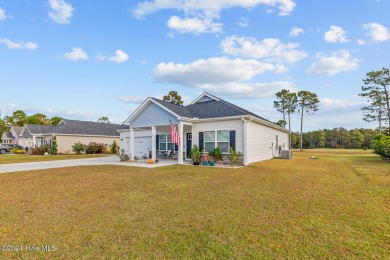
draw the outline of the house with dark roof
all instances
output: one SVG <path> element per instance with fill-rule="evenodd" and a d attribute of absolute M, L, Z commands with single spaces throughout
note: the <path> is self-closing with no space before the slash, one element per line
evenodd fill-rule
<path fill-rule="evenodd" d="M 63 153 L 73 153 L 72 147 L 75 143 L 80 142 L 84 144 L 87 144 L 91 142 L 104 143 L 108 145 L 112 144 L 114 140 L 119 144 L 120 136 L 118 129 L 129 128 L 125 125 L 102 123 L 76 120 L 62 119 L 60 123 L 56 126 L 46 126 L 42 125 L 26 124 L 22 129 L 19 136 L 21 146 L 30 148 L 36 146 L 43 146 L 47 145 L 51 146 L 52 144 L 53 137 L 56 136 L 58 147 L 58 152 Z"/>
<path fill-rule="evenodd" d="M 11 131 L 5 132 L 3 133 L 1 138 L 2 142 L 2 143 L 13 144 L 19 144 L 19 136 L 21 131 L 23 127 L 17 126 L 12 126 L 10 130 Z"/>
<path fill-rule="evenodd" d="M 152 159 L 156 159 L 158 154 L 165 151 L 174 152 L 177 156 L 178 163 L 182 164 L 185 160 L 189 160 L 191 147 L 196 144 L 207 152 L 217 147 L 221 148 L 223 154 L 229 154 L 229 147 L 243 153 L 243 160 L 245 165 L 255 162 L 269 159 L 279 155 L 280 150 L 289 149 L 289 131 L 249 111 L 208 93 L 203 93 L 187 106 L 176 105 L 165 101 L 150 97 L 145 100 L 127 119 L 124 123 L 128 129 L 120 129 L 121 153 L 127 153 L 131 158 L 152 155 Z M 180 141 L 178 145 L 173 142 L 170 133 L 171 124 L 177 125 Z"/>

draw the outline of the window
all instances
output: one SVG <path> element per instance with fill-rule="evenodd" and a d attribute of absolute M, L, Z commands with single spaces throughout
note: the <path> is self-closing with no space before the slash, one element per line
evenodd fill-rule
<path fill-rule="evenodd" d="M 204 134 L 204 147 L 206 152 L 208 152 L 218 147 L 220 148 L 222 153 L 228 153 L 229 151 L 229 131 L 227 130 L 219 130 L 217 131 L 205 131 Z"/>
<path fill-rule="evenodd" d="M 172 141 L 171 139 L 171 135 L 169 134 L 163 134 L 159 135 L 159 145 L 158 150 L 166 151 L 168 150 L 175 151 L 175 145 Z"/>

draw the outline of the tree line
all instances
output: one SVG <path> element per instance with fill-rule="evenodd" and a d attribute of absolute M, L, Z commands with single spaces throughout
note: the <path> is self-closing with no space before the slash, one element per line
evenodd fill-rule
<path fill-rule="evenodd" d="M 303 133 L 303 138 L 302 143 L 304 149 L 319 148 L 354 149 L 359 149 L 363 148 L 368 149 L 372 147 L 372 140 L 375 135 L 379 134 L 379 130 L 369 129 L 359 128 L 361 129 L 353 129 L 349 130 L 342 127 L 337 128 L 317 130 Z M 301 139 L 299 133 L 291 133 L 291 142 L 292 148 L 299 148 Z"/>
<path fill-rule="evenodd" d="M 288 90 L 284 89 L 276 93 L 276 101 L 274 101 L 274 107 L 278 112 L 282 113 L 282 119 L 275 123 L 285 128 L 288 123 L 290 133 L 291 127 L 290 115 L 296 112 L 300 113 L 300 133 L 291 133 L 290 144 L 292 148 L 324 148 L 354 148 L 371 147 L 371 139 L 377 134 L 382 134 L 385 124 L 390 122 L 390 96 L 389 92 L 390 80 L 390 71 L 386 68 L 382 68 L 381 70 L 368 72 L 363 80 L 364 85 L 361 88 L 362 92 L 358 95 L 366 98 L 368 105 L 362 108 L 363 114 L 363 120 L 369 122 L 377 121 L 379 124 L 378 131 L 370 129 L 356 129 L 348 130 L 344 128 L 325 129 L 303 133 L 303 122 L 304 114 L 314 114 L 318 109 L 318 105 L 319 101 L 316 94 L 308 91 L 300 91 L 296 93 L 292 93 Z M 390 135 L 390 130 L 387 128 L 385 135 Z"/>

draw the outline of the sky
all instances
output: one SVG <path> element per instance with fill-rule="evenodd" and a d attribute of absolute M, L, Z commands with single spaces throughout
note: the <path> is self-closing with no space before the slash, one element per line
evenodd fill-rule
<path fill-rule="evenodd" d="M 69 119 L 97 121 L 98 117 L 107 116 L 112 123 L 122 123 L 148 96 L 160 98 L 171 90 L 177 90 L 187 105 L 203 92 L 208 92 L 253 112 L 274 122 L 282 119 L 282 115 L 273 108 L 274 94 L 282 89 L 288 89 L 293 92 L 307 90 L 316 93 L 320 100 L 319 111 L 313 115 L 304 117 L 304 131 L 338 127 L 353 128 L 374 128 L 378 124 L 363 122 L 361 108 L 367 104 L 365 99 L 358 96 L 367 72 L 389 66 L 390 56 L 390 0 L 362 0 L 356 1 L 322 0 L 151 0 L 146 1 L 124 0 L 108 1 L 80 0 L 0 0 L 0 108 L 3 117 L 20 108 L 28 114 L 43 113 L 49 117 L 58 116 Z M 295 113 L 292 117 L 291 130 L 298 131 L 300 127 L 299 115 Z"/>

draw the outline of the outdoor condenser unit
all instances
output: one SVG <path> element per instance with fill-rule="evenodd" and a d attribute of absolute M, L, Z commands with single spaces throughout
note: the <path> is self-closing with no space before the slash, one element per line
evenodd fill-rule
<path fill-rule="evenodd" d="M 291 159 L 292 157 L 292 151 L 290 150 L 282 150 L 281 153 L 281 159 Z"/>

